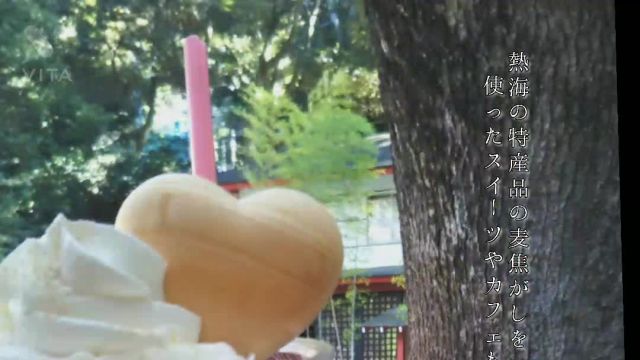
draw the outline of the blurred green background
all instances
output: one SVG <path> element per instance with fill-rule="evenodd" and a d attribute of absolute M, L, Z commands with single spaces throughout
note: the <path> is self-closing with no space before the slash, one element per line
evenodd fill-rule
<path fill-rule="evenodd" d="M 321 169 L 331 180 L 345 175 L 336 169 L 367 169 L 375 159 L 372 148 L 361 139 L 384 130 L 375 67 L 361 1 L 312 0 L 183 0 L 179 1 L 121 0 L 13 0 L 0 3 L 0 258 L 26 237 L 39 235 L 59 211 L 70 217 L 112 222 L 123 198 L 143 180 L 164 172 L 189 172 L 188 125 L 184 99 L 184 77 L 181 39 L 196 33 L 208 44 L 219 169 L 240 168 L 252 182 L 275 177 L 302 180 Z M 283 147 L 291 150 L 286 158 L 280 157 Z M 333 134 L 356 134 L 331 140 Z M 340 141 L 341 147 L 325 141 Z M 256 127 L 267 122 L 268 129 Z M 340 123 L 339 131 L 329 130 Z M 335 150 L 319 157 L 328 148 Z"/>

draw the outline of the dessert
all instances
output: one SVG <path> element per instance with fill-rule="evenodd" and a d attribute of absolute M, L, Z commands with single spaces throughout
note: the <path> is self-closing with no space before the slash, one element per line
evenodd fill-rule
<path fill-rule="evenodd" d="M 279 350 L 280 352 L 285 353 L 295 354 L 303 360 L 313 359 L 314 360 L 333 360 L 334 358 L 335 352 L 332 346 L 327 342 L 309 338 L 297 338 Z"/>
<path fill-rule="evenodd" d="M 60 214 L 40 238 L 27 239 L 0 263 L 0 360 L 157 360 L 215 359 L 220 360 L 265 359 L 300 334 L 312 321 L 333 293 L 342 269 L 343 249 L 337 224 L 326 208 L 305 194 L 288 189 L 269 189 L 238 200 L 213 183 L 191 175 L 169 174 L 150 179 L 133 191 L 123 204 L 114 226 L 87 221 L 70 221 Z"/>
<path fill-rule="evenodd" d="M 41 238 L 28 239 L 0 263 L 0 360 L 94 359 L 107 360 L 169 359 L 174 360 L 197 359 L 243 359 L 227 344 L 197 344 L 201 323 L 199 316 L 182 307 L 164 302 L 163 283 L 166 263 L 160 255 L 144 242 L 116 230 L 113 226 L 86 221 L 70 221 L 60 214 Z"/>
<path fill-rule="evenodd" d="M 165 285 L 167 301 L 184 307 L 200 316 L 203 322 L 200 342 L 226 342 L 242 354 L 255 353 L 258 360 L 265 359 L 300 334 L 313 320 L 332 295 L 342 270 L 343 252 L 341 238 L 335 219 L 323 205 L 301 192 L 284 189 L 263 190 L 239 200 L 215 184 L 196 176 L 182 174 L 167 174 L 150 179 L 135 189 L 123 203 L 116 220 L 116 227 L 146 242 L 159 252 L 168 264 Z"/>

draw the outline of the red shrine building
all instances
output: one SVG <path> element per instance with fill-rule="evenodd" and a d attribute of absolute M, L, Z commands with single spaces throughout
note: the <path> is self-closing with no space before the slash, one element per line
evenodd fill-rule
<path fill-rule="evenodd" d="M 405 347 L 407 332 L 404 302 L 404 291 L 398 280 L 404 271 L 398 214 L 393 177 L 393 167 L 388 134 L 381 134 L 371 138 L 378 146 L 378 161 L 375 170 L 377 177 L 370 183 L 369 196 L 353 203 L 338 207 L 327 204 L 338 221 L 343 237 L 345 255 L 343 277 L 335 291 L 333 300 L 318 316 L 316 320 L 303 335 L 330 342 L 342 355 L 341 359 L 372 360 L 401 360 L 406 358 Z M 226 166 L 223 171 L 218 168 L 218 183 L 229 191 L 242 197 L 251 187 L 234 166 Z"/>

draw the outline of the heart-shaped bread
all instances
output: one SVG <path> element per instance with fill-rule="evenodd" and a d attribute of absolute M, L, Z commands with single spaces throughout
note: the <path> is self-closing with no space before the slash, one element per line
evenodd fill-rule
<path fill-rule="evenodd" d="M 243 355 L 254 353 L 258 360 L 265 359 L 304 331 L 331 297 L 341 274 L 343 259 L 341 235 L 334 218 L 324 206 L 306 194 L 297 191 L 279 188 L 260 191 L 239 200 L 217 185 L 195 176 L 183 174 L 168 174 L 155 177 L 143 183 L 129 195 L 122 205 L 116 220 L 116 227 L 147 242 L 164 257 L 168 264 L 165 282 L 166 301 L 183 306 L 202 317 L 201 342 L 227 342 Z"/>

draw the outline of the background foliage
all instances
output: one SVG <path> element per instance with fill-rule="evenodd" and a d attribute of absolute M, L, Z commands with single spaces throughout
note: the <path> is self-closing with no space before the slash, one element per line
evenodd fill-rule
<path fill-rule="evenodd" d="M 325 0 L 222 0 L 212 1 L 190 0 L 173 1 L 165 0 L 10 0 L 0 2 L 0 153 L 0 257 L 28 236 L 38 236 L 59 211 L 70 217 L 111 222 L 127 192 L 145 179 L 167 171 L 189 171 L 188 141 L 185 133 L 153 131 L 161 93 L 184 93 L 181 39 L 195 33 L 208 42 L 217 131 L 221 140 L 233 130 L 241 138 L 239 166 L 244 165 L 255 181 L 273 176 L 304 180 L 310 176 L 340 177 L 336 163 L 355 169 L 368 164 L 370 148 L 361 138 L 383 128 L 377 84 L 360 2 Z M 257 120 L 269 127 L 275 111 L 287 114 L 290 138 L 283 140 L 289 154 L 277 160 L 279 146 L 259 138 Z M 332 144 L 347 141 L 359 150 L 345 158 L 337 145 L 327 147 L 322 138 Z M 272 146 L 269 151 L 260 152 L 261 146 Z M 363 173 L 355 171 L 354 182 Z M 248 123 L 254 128 L 243 131 Z"/>
<path fill-rule="evenodd" d="M 367 138 L 374 134 L 374 128 L 365 117 L 358 114 L 356 100 L 360 92 L 357 79 L 343 70 L 330 75 L 325 74 L 311 91 L 308 104 L 308 111 L 304 111 L 287 96 L 277 96 L 262 88 L 250 87 L 244 97 L 245 109 L 235 112 L 247 121 L 245 154 L 250 163 L 245 166 L 245 175 L 254 185 L 268 184 L 275 179 L 286 181 L 288 186 L 301 189 L 326 202 L 348 201 L 354 197 L 362 197 L 366 190 L 365 181 L 373 176 L 371 169 L 376 166 L 377 147 Z"/>

